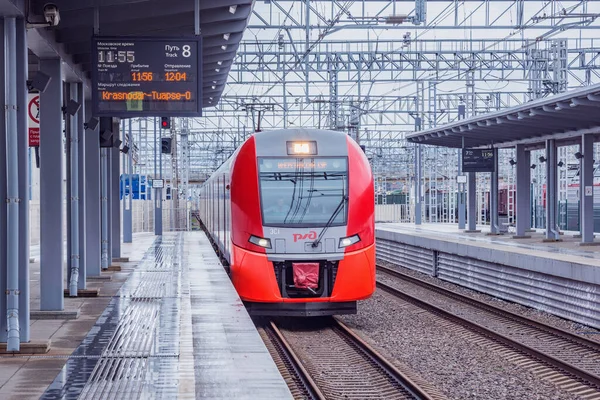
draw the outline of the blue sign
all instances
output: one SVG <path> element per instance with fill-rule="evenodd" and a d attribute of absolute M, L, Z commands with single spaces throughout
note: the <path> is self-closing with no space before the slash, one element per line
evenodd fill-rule
<path fill-rule="evenodd" d="M 142 175 L 140 180 L 140 174 L 132 174 L 130 179 L 128 174 L 122 174 L 120 178 L 120 198 L 122 201 L 124 194 L 128 196 L 131 192 L 133 200 L 151 200 L 151 191 L 150 186 L 148 182 L 147 176 Z"/>

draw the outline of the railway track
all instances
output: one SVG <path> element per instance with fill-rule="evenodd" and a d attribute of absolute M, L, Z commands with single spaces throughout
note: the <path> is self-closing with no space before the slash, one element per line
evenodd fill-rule
<path fill-rule="evenodd" d="M 312 399 L 438 399 L 445 398 L 432 387 L 402 372 L 382 357 L 371 347 L 341 322 L 334 318 L 326 318 L 317 322 L 305 320 L 301 326 L 297 323 L 279 325 L 272 320 L 262 326 L 259 331 L 295 398 Z"/>
<path fill-rule="evenodd" d="M 378 271 L 395 278 L 401 287 L 389 285 L 378 280 L 377 287 L 399 298 L 451 321 L 503 346 L 526 357 L 508 356 L 543 378 L 552 381 L 560 387 L 587 399 L 600 399 L 600 343 L 590 340 L 494 306 L 439 286 L 386 267 L 378 265 Z"/>

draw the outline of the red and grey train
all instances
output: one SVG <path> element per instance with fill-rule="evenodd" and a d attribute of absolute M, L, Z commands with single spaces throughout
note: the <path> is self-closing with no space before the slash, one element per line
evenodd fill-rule
<path fill-rule="evenodd" d="M 356 313 L 358 300 L 369 298 L 375 289 L 374 185 L 372 172 L 365 154 L 354 140 L 341 132 L 306 129 L 286 129 L 256 133 L 244 142 L 234 153 L 203 185 L 200 192 L 200 219 L 223 259 L 228 263 L 231 280 L 251 315 L 276 315 L 309 316 Z"/>

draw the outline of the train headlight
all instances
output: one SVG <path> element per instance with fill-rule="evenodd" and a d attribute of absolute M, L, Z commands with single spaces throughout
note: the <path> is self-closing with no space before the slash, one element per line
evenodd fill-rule
<path fill-rule="evenodd" d="M 266 238 L 262 238 L 252 235 L 251 235 L 249 239 L 249 242 L 261 247 L 270 249 L 271 247 L 271 243 L 270 239 Z"/>
<path fill-rule="evenodd" d="M 357 243 L 361 240 L 358 234 L 355 235 L 343 238 L 341 238 L 339 242 L 339 246 L 340 248 L 344 248 L 356 243 Z"/>

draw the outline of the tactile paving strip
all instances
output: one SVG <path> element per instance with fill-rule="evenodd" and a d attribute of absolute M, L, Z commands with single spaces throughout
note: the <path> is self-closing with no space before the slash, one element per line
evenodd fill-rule
<path fill-rule="evenodd" d="M 180 364 L 180 327 L 185 324 L 182 313 L 189 309 L 189 290 L 185 290 L 186 300 L 181 298 L 182 277 L 188 277 L 182 263 L 183 242 L 181 233 L 158 238 L 118 293 L 110 303 L 82 343 L 68 360 L 65 366 L 41 398 L 46 399 L 84 399 L 141 398 L 145 399 L 160 398 L 194 398 L 193 393 L 181 393 L 181 379 L 188 381 L 194 377 L 193 364 L 185 361 Z M 191 336 L 191 330 L 183 326 L 183 335 Z"/>

